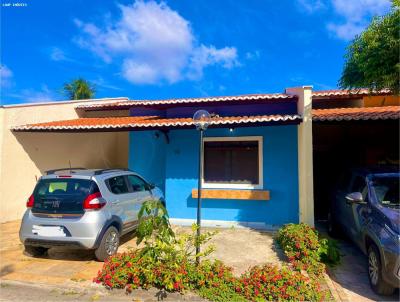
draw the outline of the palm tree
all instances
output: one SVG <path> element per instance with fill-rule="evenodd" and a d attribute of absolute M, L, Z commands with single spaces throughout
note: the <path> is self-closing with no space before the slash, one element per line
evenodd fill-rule
<path fill-rule="evenodd" d="M 82 78 L 77 78 L 68 83 L 65 83 L 63 87 L 63 92 L 68 98 L 72 100 L 89 99 L 94 98 L 95 94 L 95 88 L 93 84 Z"/>

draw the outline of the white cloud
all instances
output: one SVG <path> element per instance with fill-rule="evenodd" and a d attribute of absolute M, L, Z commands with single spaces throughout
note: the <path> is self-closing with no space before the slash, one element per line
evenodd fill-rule
<path fill-rule="evenodd" d="M 6 66 L 5 65 L 1 65 L 0 68 L 0 87 L 6 88 L 4 87 L 9 87 L 12 83 L 13 72 Z"/>
<path fill-rule="evenodd" d="M 390 10 L 391 4 L 391 0 L 297 0 L 298 6 L 304 11 L 308 13 L 315 13 L 323 9 L 330 8 L 334 14 L 330 14 L 330 19 L 336 19 L 326 23 L 327 30 L 338 38 L 345 40 L 350 40 L 363 31 L 368 25 L 372 17 L 378 15 L 382 15 L 386 13 Z"/>
<path fill-rule="evenodd" d="M 9 93 L 8 96 L 15 98 L 27 103 L 40 102 L 53 101 L 58 99 L 56 94 L 47 87 L 47 85 L 42 85 L 41 89 L 40 90 L 28 89 L 23 89 L 21 90 L 17 93 Z"/>
<path fill-rule="evenodd" d="M 64 61 L 68 60 L 65 55 L 65 54 L 60 48 L 56 47 L 52 47 L 50 51 L 50 56 L 51 60 L 56 61 Z"/>
<path fill-rule="evenodd" d="M 113 85 L 106 81 L 103 77 L 100 76 L 95 79 L 90 79 L 89 82 L 93 83 L 96 87 L 96 88 L 98 87 L 106 89 L 115 90 L 123 90 L 118 86 Z"/>
<path fill-rule="evenodd" d="M 238 64 L 236 47 L 225 47 L 218 49 L 212 45 L 208 46 L 200 45 L 193 34 L 190 23 L 163 2 L 159 3 L 153 1 L 147 2 L 138 0 L 131 5 L 119 5 L 121 12 L 121 18 L 115 22 L 109 21 L 103 28 L 92 23 L 86 23 L 80 20 L 74 20 L 75 24 L 83 33 L 74 40 L 82 47 L 88 49 L 108 63 L 121 61 L 121 75 L 132 83 L 143 84 L 153 84 L 165 81 L 172 83 L 177 82 L 186 78 L 197 79 L 203 74 L 203 69 L 207 66 L 217 64 L 229 69 Z"/>
<path fill-rule="evenodd" d="M 190 62 L 189 67 L 190 71 L 188 76 L 192 79 L 200 79 L 203 75 L 203 70 L 206 66 L 219 64 L 226 69 L 230 69 L 234 67 L 239 65 L 237 58 L 237 52 L 236 48 L 232 47 L 225 47 L 220 49 L 216 49 L 213 45 L 209 47 L 202 45 L 194 50 Z"/>
<path fill-rule="evenodd" d="M 326 7 L 325 3 L 321 0 L 297 0 L 297 2 L 301 9 L 307 12 L 308 13 L 312 13 L 325 8 Z"/>
<path fill-rule="evenodd" d="M 365 27 L 365 25 L 361 25 L 356 23 L 348 22 L 342 24 L 328 23 L 327 26 L 328 30 L 335 34 L 336 37 L 340 39 L 347 40 L 351 40 L 357 35 L 362 32 Z"/>
<path fill-rule="evenodd" d="M 351 1 L 347 0 L 332 0 L 332 4 L 336 12 L 340 15 L 345 17 L 347 21 L 354 22 L 358 22 L 363 21 L 364 17 L 375 15 L 381 15 L 385 13 L 390 9 L 391 3 L 389 0 L 355 0 Z"/>
<path fill-rule="evenodd" d="M 363 31 L 368 25 L 372 16 L 385 14 L 390 10 L 391 2 L 388 0 L 360 0 L 356 1 L 340 0 L 332 0 L 332 4 L 335 11 L 345 21 L 339 22 L 331 22 L 327 24 L 327 29 L 339 38 L 345 40 L 350 40 Z"/>
<path fill-rule="evenodd" d="M 260 58 L 261 54 L 262 53 L 258 50 L 256 50 L 252 52 L 246 52 L 245 57 L 247 58 L 245 59 L 251 60 L 255 60 Z"/>

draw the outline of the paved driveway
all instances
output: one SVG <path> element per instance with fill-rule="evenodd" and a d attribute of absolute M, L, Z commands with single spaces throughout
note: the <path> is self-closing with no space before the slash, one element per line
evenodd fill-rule
<path fill-rule="evenodd" d="M 393 296 L 380 296 L 375 294 L 372 290 L 369 284 L 367 265 L 367 257 L 351 242 L 345 239 L 338 240 L 342 255 L 344 255 L 341 264 L 337 267 L 331 270 L 331 278 L 341 297 L 342 301 L 348 301 L 353 302 L 360 301 L 399 301 L 399 291 L 397 290 Z"/>

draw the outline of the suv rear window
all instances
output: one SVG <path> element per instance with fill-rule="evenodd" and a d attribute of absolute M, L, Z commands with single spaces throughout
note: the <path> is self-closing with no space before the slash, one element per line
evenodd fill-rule
<path fill-rule="evenodd" d="M 50 213 L 67 213 L 76 214 L 83 213 L 83 202 L 88 195 L 99 192 L 97 184 L 92 180 L 68 178 L 68 179 L 62 178 L 64 179 L 41 179 L 36 186 L 33 194 L 34 196 L 34 205 L 31 212 Z"/>

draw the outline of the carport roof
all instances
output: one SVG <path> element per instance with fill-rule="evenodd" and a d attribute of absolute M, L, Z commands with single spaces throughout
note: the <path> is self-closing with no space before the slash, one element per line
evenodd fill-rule
<path fill-rule="evenodd" d="M 400 106 L 387 106 L 385 107 L 373 107 L 351 108 L 344 108 L 322 109 L 316 109 L 312 110 L 313 121 L 340 121 L 363 120 L 390 120 L 400 119 Z"/>
<path fill-rule="evenodd" d="M 71 131 L 76 132 L 103 131 L 120 131 L 135 130 L 158 129 L 181 128 L 194 128 L 194 124 L 192 118 L 173 118 L 169 119 L 156 116 L 141 116 L 139 117 L 114 117 L 92 118 L 81 118 L 70 120 L 65 120 L 17 126 L 12 127 L 11 130 L 15 131 L 36 132 L 54 131 L 57 132 L 67 132 Z M 210 122 L 210 126 L 230 126 L 273 123 L 299 123 L 302 118 L 298 115 L 281 115 L 278 114 L 274 115 L 245 116 L 223 117 L 213 117 Z"/>

